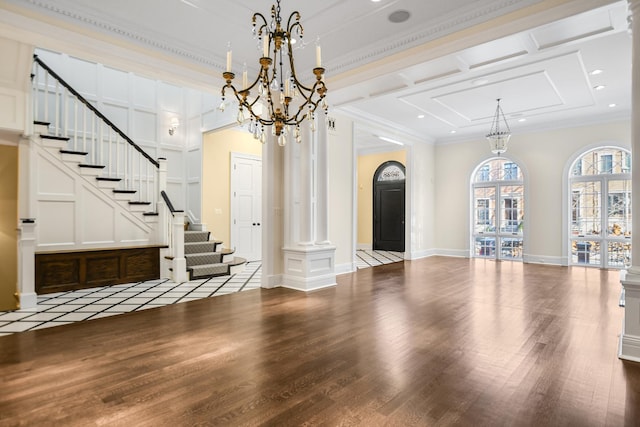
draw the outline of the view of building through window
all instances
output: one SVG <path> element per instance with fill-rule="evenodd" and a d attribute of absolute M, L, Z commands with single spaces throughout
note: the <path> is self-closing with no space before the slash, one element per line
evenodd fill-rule
<path fill-rule="evenodd" d="M 478 168 L 472 185 L 473 203 L 472 229 L 473 243 L 473 256 L 482 257 L 497 259 L 522 260 L 524 217 L 524 189 L 522 172 L 516 163 L 503 158 L 490 160 Z"/>
<path fill-rule="evenodd" d="M 573 165 L 570 180 L 571 207 L 570 212 L 571 225 L 570 230 L 571 264 L 595 266 L 605 268 L 624 268 L 630 261 L 631 245 L 631 154 L 626 150 L 610 147 L 606 147 L 590 151 L 581 156 Z"/>

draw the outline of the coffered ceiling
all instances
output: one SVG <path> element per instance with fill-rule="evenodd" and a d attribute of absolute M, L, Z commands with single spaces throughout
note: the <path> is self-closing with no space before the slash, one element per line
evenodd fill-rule
<path fill-rule="evenodd" d="M 296 45 L 295 58 L 299 75 L 313 67 L 316 37 L 322 46 L 331 109 L 342 111 L 357 119 L 356 141 L 361 149 L 374 149 L 382 143 L 377 136 L 390 136 L 396 139 L 442 143 L 481 137 L 488 132 L 497 97 L 502 99 L 501 104 L 513 133 L 630 117 L 631 41 L 628 32 L 626 1 L 601 0 L 352 0 L 302 1 L 282 0 L 282 15 L 286 19 L 295 7 L 300 12 L 305 35 Z M 0 24 L 19 18 L 44 22 L 43 35 L 52 28 L 62 28 L 134 48 L 136 61 L 144 66 L 147 55 L 162 56 L 171 64 L 168 80 L 184 71 L 198 69 L 204 78 L 192 77 L 194 86 L 211 88 L 211 93 L 219 93 L 228 42 L 232 44 L 234 69 L 241 69 L 244 62 L 255 73 L 260 48 L 251 33 L 251 15 L 258 10 L 268 17 L 273 0 L 3 0 Z M 72 47 L 73 37 L 66 41 Z"/>

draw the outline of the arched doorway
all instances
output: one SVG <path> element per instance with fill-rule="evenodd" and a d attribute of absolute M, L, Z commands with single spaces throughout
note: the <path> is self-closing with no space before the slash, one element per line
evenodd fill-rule
<path fill-rule="evenodd" d="M 517 163 L 505 158 L 496 158 L 483 163 L 476 171 L 472 182 L 473 208 L 473 214 L 471 219 L 473 256 L 501 260 L 522 260 L 523 252 L 524 208 L 524 184 L 522 172 Z"/>
<path fill-rule="evenodd" d="M 374 174 L 373 191 L 373 250 L 404 252 L 405 246 L 405 166 L 396 161 L 387 161 L 379 166 Z"/>
<path fill-rule="evenodd" d="M 624 268 L 631 258 L 631 153 L 625 149 L 614 147 L 602 147 L 587 152 L 579 157 L 572 166 L 569 179 L 570 215 L 570 234 L 569 238 L 570 256 L 570 264 L 592 266 L 603 268 Z"/>

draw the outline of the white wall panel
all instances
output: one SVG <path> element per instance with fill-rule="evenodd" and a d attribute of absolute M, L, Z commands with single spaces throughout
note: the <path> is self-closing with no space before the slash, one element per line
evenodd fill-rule
<path fill-rule="evenodd" d="M 98 94 L 97 64 L 89 62 L 73 57 L 67 57 L 68 64 L 65 68 L 66 77 L 63 73 L 62 76 L 67 82 L 73 81 L 73 87 L 85 97 L 88 98 L 96 98 Z"/>
<path fill-rule="evenodd" d="M 104 66 L 102 68 L 102 77 L 101 81 L 102 87 L 102 97 L 107 100 L 110 100 L 122 103 L 130 103 L 130 95 L 129 74 L 125 72 Z"/>
<path fill-rule="evenodd" d="M 37 213 L 38 213 L 36 230 L 37 238 L 37 247 L 41 248 L 49 246 L 54 246 L 58 247 L 74 245 L 76 238 L 75 226 L 76 222 L 75 213 L 75 202 L 71 201 L 53 201 L 39 200 L 37 206 Z"/>
<path fill-rule="evenodd" d="M 136 108 L 144 108 L 152 110 L 156 109 L 157 98 L 156 94 L 157 90 L 157 85 L 155 81 L 142 77 L 134 75 L 132 78 L 133 82 L 132 95 L 133 93 L 133 103 Z"/>
<path fill-rule="evenodd" d="M 37 156 L 36 169 L 38 171 L 37 188 L 37 192 L 41 198 L 53 195 L 65 195 L 71 197 L 75 197 L 75 183 L 73 178 L 67 170 L 63 169 L 64 165 L 51 163 L 52 161 L 42 156 Z"/>
<path fill-rule="evenodd" d="M 176 209 L 181 210 L 185 210 L 184 195 L 184 191 L 182 183 L 174 182 L 167 182 L 167 193 L 171 201 Z"/>
<path fill-rule="evenodd" d="M 159 90 L 159 103 L 162 108 L 169 111 L 176 112 L 180 112 L 184 110 L 184 101 L 183 90 L 179 87 L 164 82 L 160 82 L 158 86 Z"/>
<path fill-rule="evenodd" d="M 202 173 L 202 149 L 192 149 L 187 152 L 187 177 L 188 181 L 199 180 Z"/>
<path fill-rule="evenodd" d="M 126 106 L 118 105 L 107 103 L 103 103 L 99 108 L 105 116 L 121 130 L 126 133 L 128 133 L 129 127 L 129 118 L 128 116 L 129 110 Z"/>
<path fill-rule="evenodd" d="M 116 242 L 115 237 L 115 206 L 98 197 L 92 192 L 85 187 L 81 192 L 81 197 L 82 203 L 78 206 L 82 211 L 78 216 L 82 221 L 82 232 L 83 244 L 112 244 Z M 92 215 L 86 215 L 89 211 Z"/>
<path fill-rule="evenodd" d="M 165 157 L 167 160 L 167 176 L 168 180 L 179 181 L 183 181 L 185 174 L 183 160 L 183 153 L 182 149 L 175 148 L 171 147 L 163 146 L 161 149 L 161 157 Z"/>
<path fill-rule="evenodd" d="M 149 230 L 145 230 L 131 220 L 131 218 L 123 213 L 120 213 L 117 217 L 116 228 L 118 241 L 124 244 L 146 245 L 152 243 L 151 240 L 152 235 Z"/>
<path fill-rule="evenodd" d="M 138 144 L 141 140 L 150 141 L 157 141 L 157 117 L 155 113 L 148 112 L 137 110 L 133 110 L 133 116 L 132 129 L 130 137 Z"/>
<path fill-rule="evenodd" d="M 202 222 L 201 214 L 202 210 L 201 195 L 201 182 L 194 182 L 187 185 L 188 210 L 188 214 L 194 219 L 198 222 Z"/>

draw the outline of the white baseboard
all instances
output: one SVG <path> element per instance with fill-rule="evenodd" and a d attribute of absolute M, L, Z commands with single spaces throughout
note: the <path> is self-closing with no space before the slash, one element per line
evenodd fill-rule
<path fill-rule="evenodd" d="M 336 275 L 347 274 L 353 272 L 357 270 L 357 265 L 354 261 L 353 263 L 348 263 L 340 264 L 335 266 L 335 273 Z"/>
<path fill-rule="evenodd" d="M 428 252 L 432 252 L 431 256 L 444 256 L 449 257 L 466 258 L 470 258 L 470 250 L 442 249 L 432 249 Z"/>
<path fill-rule="evenodd" d="M 261 287 L 267 289 L 271 289 L 282 286 L 283 280 L 282 274 L 278 274 L 274 275 L 268 276 L 262 274 L 261 279 Z"/>
<path fill-rule="evenodd" d="M 567 265 L 563 263 L 563 258 L 561 257 L 543 256 L 539 255 L 523 254 L 523 263 L 536 264 L 553 265 L 558 266 Z"/>
<path fill-rule="evenodd" d="M 619 346 L 618 357 L 621 359 L 636 362 L 640 362 L 640 337 L 627 335 L 622 333 L 619 340 Z"/>

